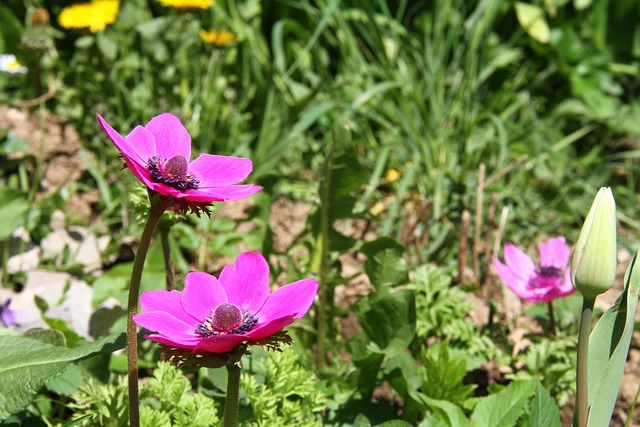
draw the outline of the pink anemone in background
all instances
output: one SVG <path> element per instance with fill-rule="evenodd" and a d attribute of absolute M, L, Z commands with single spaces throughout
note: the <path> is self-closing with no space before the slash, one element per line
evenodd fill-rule
<path fill-rule="evenodd" d="M 184 207 L 188 202 L 205 203 L 234 201 L 248 196 L 260 191 L 263 187 L 252 185 L 234 185 L 246 179 L 253 169 L 251 159 L 207 154 L 201 154 L 191 162 L 191 137 L 178 118 L 169 113 L 163 113 L 151 119 L 146 126 L 137 126 L 124 138 L 116 131 L 99 115 L 97 117 L 103 129 L 122 155 L 127 166 L 140 181 L 150 189 L 159 194 L 175 198 Z"/>
<path fill-rule="evenodd" d="M 226 265 L 218 277 L 201 272 L 191 272 L 186 276 L 184 292 L 159 290 L 149 291 L 142 294 L 140 300 L 143 313 L 133 316 L 134 321 L 140 326 L 157 333 L 145 336 L 151 340 L 173 347 L 191 350 L 195 353 L 222 353 L 230 351 L 242 343 L 252 344 L 276 334 L 302 316 L 308 311 L 316 295 L 318 286 L 316 279 L 308 278 L 283 286 L 271 294 L 269 284 L 269 268 L 263 256 L 257 253 L 243 253 L 236 258 L 234 265 Z"/>
<path fill-rule="evenodd" d="M 516 295 L 523 299 L 535 302 L 547 302 L 571 294 L 575 290 L 570 279 L 570 270 L 568 264 L 571 252 L 564 236 L 551 238 L 539 245 L 540 261 L 537 266 L 526 253 L 511 243 L 507 244 L 504 249 L 505 264 L 495 257 L 493 261 L 493 265 L 498 276 Z"/>

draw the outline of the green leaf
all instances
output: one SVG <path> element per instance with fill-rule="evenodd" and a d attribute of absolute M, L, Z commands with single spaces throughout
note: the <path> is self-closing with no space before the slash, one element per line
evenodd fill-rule
<path fill-rule="evenodd" d="M 506 427 L 513 426 L 524 412 L 529 398 L 534 395 L 536 388 L 537 380 L 530 380 L 528 381 L 515 381 L 498 393 L 494 394 L 482 399 L 475 408 L 471 417 L 472 424 L 477 427 L 494 426 Z"/>
<path fill-rule="evenodd" d="M 425 396 L 423 398 L 424 402 L 428 405 L 438 418 L 445 422 L 448 427 L 469 427 L 471 424 L 460 407 L 447 401 L 432 399 Z"/>
<path fill-rule="evenodd" d="M 22 50 L 20 47 L 22 33 L 24 29 L 21 23 L 11 11 L 11 9 L 3 5 L 0 5 L 0 27 L 2 30 L 0 33 L 0 52 L 5 53 L 11 53 L 16 54 Z"/>
<path fill-rule="evenodd" d="M 55 346 L 66 347 L 66 339 L 64 335 L 61 331 L 54 329 L 33 328 L 25 332 L 24 336 L 28 338 L 32 338 L 46 344 L 50 344 Z"/>
<path fill-rule="evenodd" d="M 415 299 L 415 293 L 410 290 L 403 290 L 398 292 L 376 296 L 369 300 L 369 308 L 362 312 L 358 313 L 358 318 L 367 336 L 378 347 L 375 351 L 383 353 L 387 356 L 391 357 L 405 350 L 415 335 L 416 322 Z"/>
<path fill-rule="evenodd" d="M 635 316 L 640 290 L 640 266 L 635 266 L 639 254 L 635 255 L 628 268 L 625 277 L 625 288 L 612 307 L 607 310 L 597 323 L 590 336 L 588 366 L 588 383 L 590 407 L 588 425 L 596 427 L 609 424 L 618 394 L 630 345 L 632 333 L 635 325 Z"/>
<path fill-rule="evenodd" d="M 78 389 L 82 382 L 82 370 L 76 365 L 69 365 L 67 369 L 61 374 L 46 384 L 46 388 L 51 391 L 58 394 L 58 395 L 69 396 L 78 391 Z"/>
<path fill-rule="evenodd" d="M 575 9 L 578 10 L 582 10 L 586 9 L 592 5 L 593 0 L 574 0 L 573 3 Z"/>
<path fill-rule="evenodd" d="M 535 394 L 529 426 L 532 427 L 561 427 L 561 423 L 559 410 L 555 402 L 543 385 L 538 381 Z"/>
<path fill-rule="evenodd" d="M 108 36 L 106 32 L 101 31 L 96 34 L 96 40 L 98 48 L 102 54 L 108 61 L 112 61 L 116 59 L 117 53 L 117 45 L 115 41 Z"/>
<path fill-rule="evenodd" d="M 2 187 L 0 190 L 0 221 L 2 221 L 2 227 L 0 227 L 0 240 L 5 239 L 10 236 L 13 231 L 22 223 L 28 207 L 28 198 L 27 193 L 6 187 Z"/>
<path fill-rule="evenodd" d="M 355 383 L 357 388 L 361 395 L 369 399 L 373 394 L 373 392 L 378 382 L 377 383 L 378 372 L 384 359 L 383 355 L 373 353 L 365 358 L 353 362 L 358 369 L 351 374 L 350 377 L 351 381 Z"/>
<path fill-rule="evenodd" d="M 335 219 L 352 217 L 354 208 L 360 194 L 361 187 L 367 182 L 362 166 L 355 150 L 347 149 L 345 153 L 339 155 L 332 160 L 330 173 L 329 198 L 330 209 L 329 210 L 329 218 L 332 223 Z M 340 140 L 336 140 L 335 144 L 345 144 L 349 141 Z"/>
<path fill-rule="evenodd" d="M 403 410 L 402 415 L 404 420 L 412 422 L 414 426 L 417 421 L 425 412 L 426 406 L 422 398 L 424 396 L 418 392 L 418 388 L 422 386 L 422 379 L 417 367 L 415 359 L 410 355 L 406 353 L 400 353 L 389 360 L 385 369 L 384 379 L 390 384 L 394 391 L 398 393 L 403 402 Z"/>
<path fill-rule="evenodd" d="M 65 424 L 61 427 L 72 427 L 78 425 L 79 425 L 84 421 L 89 419 L 93 417 L 93 415 L 92 414 L 89 414 L 82 416 L 73 420 L 68 423 Z"/>
<path fill-rule="evenodd" d="M 544 10 L 538 6 L 520 2 L 515 2 L 515 10 L 518 21 L 524 30 L 534 39 L 543 44 L 549 43 L 550 38 L 550 30 L 544 16 Z"/>
<path fill-rule="evenodd" d="M 0 395 L 0 420 L 5 420 L 10 416 L 19 412 L 29 405 L 37 393 L 43 386 L 63 372 L 71 363 L 94 355 L 113 351 L 124 347 L 125 339 L 124 334 L 109 336 L 97 341 L 73 348 L 58 347 L 29 338 L 18 336 L 0 336 L 0 384 L 4 385 Z"/>
<path fill-rule="evenodd" d="M 390 420 L 377 425 L 377 427 L 412 427 L 410 426 L 412 425 L 405 421 L 401 420 Z"/>
<path fill-rule="evenodd" d="M 406 263 L 403 257 L 405 250 L 404 246 L 392 239 L 387 237 L 382 237 L 361 246 L 361 251 L 367 258 L 364 265 L 364 270 L 377 292 L 382 292 L 384 287 L 397 285 L 402 283 L 408 281 L 408 271 Z"/>

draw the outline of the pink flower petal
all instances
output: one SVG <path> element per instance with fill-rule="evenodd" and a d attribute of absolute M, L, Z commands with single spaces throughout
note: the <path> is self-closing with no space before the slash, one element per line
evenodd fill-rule
<path fill-rule="evenodd" d="M 154 334 L 146 335 L 145 334 L 145 338 L 149 339 L 156 342 L 170 346 L 180 348 L 190 349 L 194 349 L 196 345 L 201 341 L 199 339 L 195 340 L 191 338 L 186 340 L 176 340 L 176 341 L 169 339 L 162 335 Z"/>
<path fill-rule="evenodd" d="M 492 263 L 499 278 L 518 296 L 523 299 L 530 300 L 535 294 L 528 288 L 528 280 L 523 280 L 521 276 L 514 273 L 514 271 L 508 266 L 499 261 L 497 258 L 494 258 Z"/>
<path fill-rule="evenodd" d="M 522 280 L 527 281 L 535 271 L 535 265 L 529 256 L 513 244 L 509 243 L 504 247 L 504 254 L 505 264 L 511 269 L 513 273 L 519 276 Z"/>
<path fill-rule="evenodd" d="M 227 296 L 225 291 L 217 279 L 213 276 L 203 272 L 191 272 L 186 275 L 184 292 L 182 295 L 181 303 L 184 310 L 197 319 L 200 323 L 204 321 L 205 317 L 210 316 L 212 311 L 219 305 L 228 301 Z"/>
<path fill-rule="evenodd" d="M 189 315 L 182 307 L 181 303 L 182 293 L 175 290 L 171 291 L 161 290 L 151 290 L 143 293 L 140 297 L 140 302 L 142 309 L 145 313 L 157 311 L 163 311 L 180 320 L 195 327 L 202 321 L 199 318 Z"/>
<path fill-rule="evenodd" d="M 179 190 L 175 190 L 171 195 L 177 198 L 184 198 L 184 199 L 196 202 L 227 202 L 241 199 L 256 193 L 262 190 L 262 187 L 248 184 L 250 185 L 240 185 L 221 187 L 199 189 L 197 190 L 188 190 L 185 192 L 180 192 Z"/>
<path fill-rule="evenodd" d="M 226 352 L 231 350 L 247 338 L 245 335 L 221 335 L 217 336 L 212 336 L 201 340 L 194 349 L 194 352 L 207 351 L 207 352 L 218 353 Z"/>
<path fill-rule="evenodd" d="M 562 270 L 566 267 L 570 257 L 571 251 L 569 247 L 566 243 L 565 237 L 561 236 L 555 238 L 551 238 L 539 245 L 540 259 L 540 266 L 545 267 L 555 267 Z"/>
<path fill-rule="evenodd" d="M 125 137 L 126 141 L 135 151 L 141 165 L 146 165 L 150 158 L 156 155 L 156 142 L 154 136 L 142 126 L 137 126 Z"/>
<path fill-rule="evenodd" d="M 142 160 L 140 156 L 132 145 L 123 137 L 116 131 L 99 115 L 96 115 L 103 129 L 107 135 L 111 140 L 116 147 L 125 158 L 137 163 L 144 164 L 146 160 Z"/>
<path fill-rule="evenodd" d="M 199 189 L 223 187 L 241 182 L 245 180 L 252 170 L 252 163 L 250 159 L 246 158 L 231 157 L 205 154 L 200 154 L 189 166 L 189 172 L 196 178 L 200 180 Z"/>
<path fill-rule="evenodd" d="M 219 277 L 219 282 L 224 288 L 228 297 L 228 302 L 236 305 L 242 309 L 254 314 L 262 307 L 270 292 L 269 283 L 269 267 L 262 255 L 258 253 L 247 252 L 242 254 L 237 257 L 233 266 L 229 265 L 224 267 Z"/>
<path fill-rule="evenodd" d="M 564 296 L 568 295 L 572 293 L 576 290 L 571 281 L 570 268 L 566 268 L 568 269 L 565 272 L 564 277 L 559 286 L 559 291 L 561 295 L 559 296 Z"/>
<path fill-rule="evenodd" d="M 157 155 L 161 156 L 165 160 L 178 155 L 182 156 L 189 162 L 191 153 L 191 139 L 189 134 L 178 118 L 172 114 L 168 113 L 163 113 L 151 119 L 145 127 L 155 138 L 156 148 Z"/>
<path fill-rule="evenodd" d="M 156 332 L 166 337 L 171 340 L 178 342 L 185 341 L 190 341 L 194 339 L 199 339 L 199 335 L 196 334 L 194 325 L 185 322 L 163 311 L 154 311 L 135 315 L 133 316 L 135 323 L 151 331 Z"/>
<path fill-rule="evenodd" d="M 269 296 L 261 309 L 255 314 L 259 319 L 260 323 L 268 323 L 273 320 L 289 316 L 296 318 L 302 317 L 309 309 L 317 293 L 318 285 L 316 279 L 307 278 L 282 287 Z"/>
<path fill-rule="evenodd" d="M 161 191 L 157 191 L 155 187 L 159 186 L 166 187 L 165 185 L 157 183 L 151 180 L 150 174 L 146 167 L 125 157 L 125 159 L 127 166 L 136 177 L 145 185 L 153 190 L 163 194 Z"/>
<path fill-rule="evenodd" d="M 263 339 L 272 335 L 280 331 L 294 322 L 294 316 L 286 316 L 279 319 L 275 319 L 263 324 L 259 324 L 252 330 L 247 334 L 252 340 L 258 340 Z"/>

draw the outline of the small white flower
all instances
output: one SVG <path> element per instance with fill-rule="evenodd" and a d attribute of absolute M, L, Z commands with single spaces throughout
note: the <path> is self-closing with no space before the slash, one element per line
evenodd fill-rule
<path fill-rule="evenodd" d="M 21 65 L 13 54 L 2 54 L 0 57 L 0 72 L 11 74 L 27 74 L 27 68 Z"/>

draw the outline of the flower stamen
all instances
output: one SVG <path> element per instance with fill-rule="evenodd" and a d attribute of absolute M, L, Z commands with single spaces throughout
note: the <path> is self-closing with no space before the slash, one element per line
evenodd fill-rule
<path fill-rule="evenodd" d="M 534 274 L 530 278 L 528 283 L 531 288 L 538 289 L 544 289 L 550 286 L 556 286 L 562 280 L 563 276 L 563 270 L 559 268 L 552 266 L 536 266 Z"/>
<path fill-rule="evenodd" d="M 239 335 L 248 333 L 258 322 L 258 319 L 248 312 L 243 310 L 232 304 L 224 303 L 212 310 L 211 316 L 207 316 L 204 321 L 196 327 L 195 331 L 205 338 L 220 335 L 234 334 Z"/>
<path fill-rule="evenodd" d="M 197 190 L 199 185 L 200 181 L 192 175 L 187 173 L 188 169 L 188 162 L 182 155 L 176 155 L 165 162 L 161 156 L 152 156 L 147 162 L 147 170 L 149 170 L 152 181 L 164 184 L 184 192 L 190 189 Z"/>

